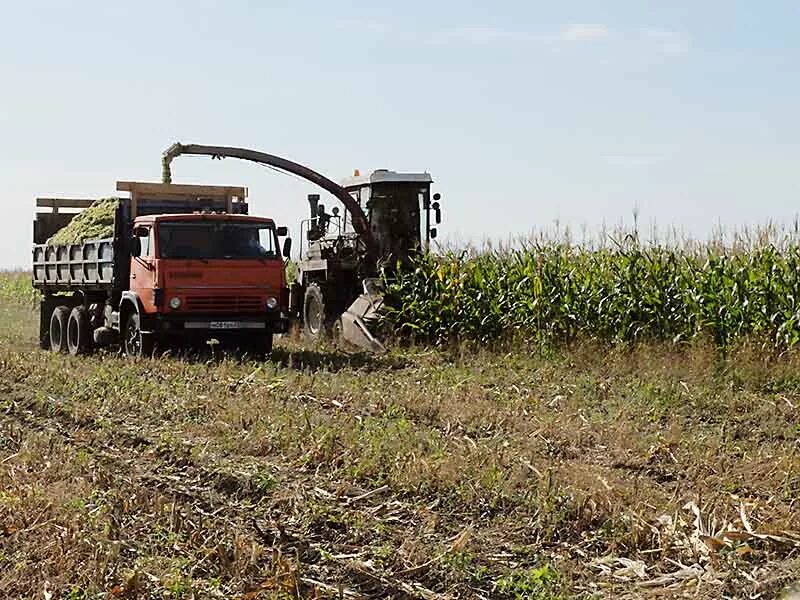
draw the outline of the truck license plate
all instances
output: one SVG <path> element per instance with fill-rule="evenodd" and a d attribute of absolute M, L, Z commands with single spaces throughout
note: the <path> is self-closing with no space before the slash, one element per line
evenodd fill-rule
<path fill-rule="evenodd" d="M 236 321 L 211 321 L 209 325 L 210 329 L 220 330 L 239 329 L 243 327 L 242 322 Z"/>

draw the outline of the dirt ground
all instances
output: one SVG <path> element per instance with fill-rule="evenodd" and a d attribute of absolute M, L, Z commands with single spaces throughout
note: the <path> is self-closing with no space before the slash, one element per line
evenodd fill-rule
<path fill-rule="evenodd" d="M 7 301 L 0 308 L 0 591 L 7 598 L 532 598 L 774 598 L 800 577 L 800 358 L 774 358 L 744 349 L 725 357 L 708 348 L 613 348 L 588 344 L 555 352 L 530 347 L 504 351 L 408 349 L 379 357 L 279 342 L 269 363 L 209 354 L 132 361 L 111 351 L 74 359 L 36 348 L 35 314 Z"/>

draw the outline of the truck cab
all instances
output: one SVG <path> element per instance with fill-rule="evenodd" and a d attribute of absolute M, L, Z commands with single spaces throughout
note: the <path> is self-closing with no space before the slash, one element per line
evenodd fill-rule
<path fill-rule="evenodd" d="M 248 216 L 244 188 L 118 182 L 117 190 L 130 192 L 130 198 L 121 198 L 116 212 L 113 237 L 59 246 L 50 245 L 44 238 L 49 220 L 62 224 L 70 218 L 36 215 L 33 282 L 43 292 L 41 326 L 42 345 L 60 352 L 79 354 L 117 340 L 127 354 L 150 355 L 156 343 L 168 346 L 178 340 L 231 339 L 238 345 L 262 352 L 271 351 L 273 334 L 288 330 L 288 291 L 286 286 L 284 256 L 290 252 L 291 239 L 285 238 L 282 249 L 279 240 L 287 235 L 286 227 L 277 227 L 271 218 Z M 75 201 L 52 202 L 55 210 Z"/>
<path fill-rule="evenodd" d="M 286 330 L 286 315 L 281 312 L 285 305 L 286 285 L 284 263 L 279 244 L 278 231 L 272 219 L 228 214 L 200 213 L 196 214 L 152 215 L 136 218 L 133 227 L 129 290 L 141 304 L 142 316 L 149 324 L 146 330 L 158 331 L 159 337 L 200 336 L 213 332 L 224 335 L 247 333 L 250 338 L 266 337 Z M 126 339 L 137 334 L 128 327 L 125 332 Z"/>

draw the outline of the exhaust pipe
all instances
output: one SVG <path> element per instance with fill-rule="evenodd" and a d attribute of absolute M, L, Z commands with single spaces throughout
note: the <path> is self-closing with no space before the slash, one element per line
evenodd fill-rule
<path fill-rule="evenodd" d="M 318 194 L 310 194 L 307 196 L 311 214 L 311 219 L 314 219 L 319 215 L 317 214 L 320 195 Z"/>

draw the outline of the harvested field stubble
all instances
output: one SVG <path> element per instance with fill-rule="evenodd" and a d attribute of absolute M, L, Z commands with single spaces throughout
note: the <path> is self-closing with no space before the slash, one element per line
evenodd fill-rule
<path fill-rule="evenodd" d="M 33 337 L 7 336 L 6 323 L 0 323 L 0 587 L 8 597 L 96 597 L 132 595 L 159 597 L 471 597 L 552 599 L 603 597 L 771 597 L 798 576 L 800 464 L 799 453 L 800 359 L 791 354 L 777 361 L 744 348 L 724 356 L 699 345 L 679 349 L 658 345 L 627 348 L 578 343 L 568 353 L 409 350 L 383 358 L 279 345 L 270 363 L 204 357 L 130 361 L 109 353 L 76 360 L 35 350 Z M 33 317 L 25 306 L 15 319 Z"/>

